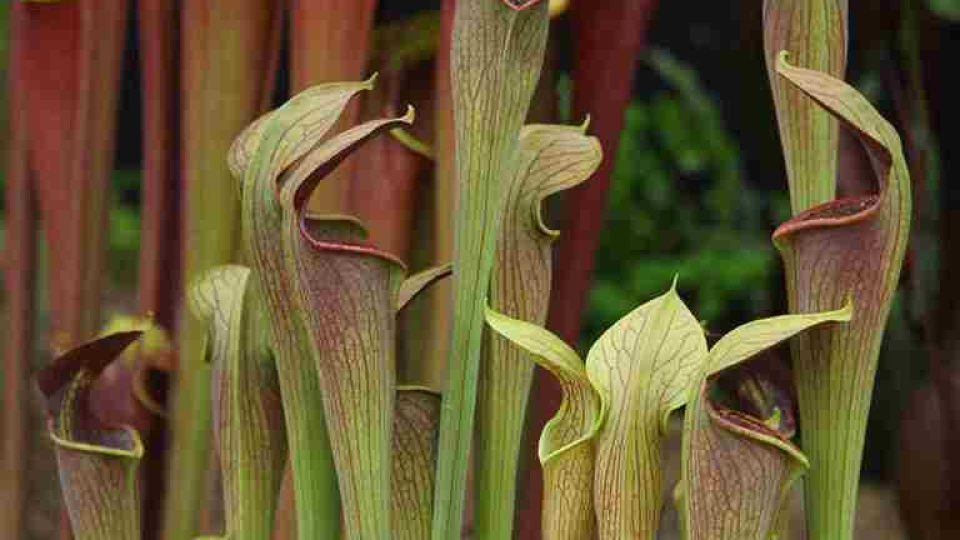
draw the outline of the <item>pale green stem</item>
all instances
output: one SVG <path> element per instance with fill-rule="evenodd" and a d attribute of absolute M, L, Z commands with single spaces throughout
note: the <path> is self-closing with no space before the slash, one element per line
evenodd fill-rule
<path fill-rule="evenodd" d="M 809 98 L 780 78 L 775 71 L 776 54 L 786 49 L 799 66 L 823 72 L 842 79 L 846 68 L 848 0 L 764 0 L 763 11 L 764 45 L 768 71 L 778 122 L 790 192 L 791 206 L 794 214 L 834 198 L 837 164 L 838 126 L 836 121 Z"/>
<path fill-rule="evenodd" d="M 453 283 L 455 302 L 452 337 L 447 366 L 447 381 L 441 413 L 437 483 L 432 538 L 439 540 L 459 539 L 475 409 L 481 345 L 484 327 L 484 310 L 504 203 L 504 185 L 511 178 L 517 155 L 517 141 L 540 71 L 546 42 L 548 15 L 545 1 L 525 11 L 516 11 L 495 0 L 461 0 L 456 6 L 452 58 L 452 78 L 457 144 L 456 148 L 459 197 L 455 228 L 455 254 Z"/>

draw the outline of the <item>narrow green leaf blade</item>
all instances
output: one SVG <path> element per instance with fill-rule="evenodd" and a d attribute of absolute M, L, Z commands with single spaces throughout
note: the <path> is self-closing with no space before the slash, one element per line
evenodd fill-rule
<path fill-rule="evenodd" d="M 436 499 L 432 532 L 433 540 L 448 540 L 461 534 L 467 474 L 473 430 L 485 304 L 504 205 L 505 184 L 513 176 L 517 162 L 517 141 L 542 65 L 549 22 L 546 3 L 540 3 L 526 11 L 516 11 L 500 2 L 488 0 L 461 0 L 456 5 L 451 58 L 451 70 L 456 136 L 456 160 L 459 191 L 455 229 L 454 315 L 440 430 Z"/>

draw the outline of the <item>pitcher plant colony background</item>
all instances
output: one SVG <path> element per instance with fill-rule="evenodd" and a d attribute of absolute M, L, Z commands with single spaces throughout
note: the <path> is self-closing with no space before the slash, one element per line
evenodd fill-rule
<path fill-rule="evenodd" d="M 742 0 L 660 3 L 655 0 L 11 0 L 0 7 L 3 130 L 3 382 L 0 538 L 101 540 L 476 539 L 945 539 L 960 537 L 960 371 L 960 256 L 960 187 L 955 186 L 956 79 L 948 71 L 957 53 L 960 3 L 950 0 Z"/>

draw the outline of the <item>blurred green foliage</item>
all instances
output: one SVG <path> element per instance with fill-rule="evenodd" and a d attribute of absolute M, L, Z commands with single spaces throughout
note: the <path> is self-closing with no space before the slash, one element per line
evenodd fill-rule
<path fill-rule="evenodd" d="M 930 10 L 942 18 L 954 21 L 960 20 L 960 0 L 927 0 L 927 4 Z"/>
<path fill-rule="evenodd" d="M 597 256 L 596 279 L 591 294 L 582 340 L 589 343 L 611 322 L 668 287 L 674 275 L 679 273 L 681 290 L 694 307 L 695 314 L 717 330 L 770 310 L 769 285 L 778 260 L 769 239 L 770 208 L 786 208 L 786 195 L 778 196 L 776 205 L 762 199 L 743 183 L 739 149 L 723 121 L 718 105 L 704 88 L 693 70 L 664 51 L 652 51 L 647 64 L 660 76 L 665 86 L 646 99 L 637 99 L 629 106 L 617 156 L 603 232 Z"/>
<path fill-rule="evenodd" d="M 107 262 L 108 261 L 109 282 L 123 287 L 135 287 L 138 274 L 139 248 L 141 230 L 139 201 L 142 172 L 137 169 L 114 170 L 111 180 Z M 170 216 L 171 219 L 179 219 L 179 216 Z"/>
<path fill-rule="evenodd" d="M 9 5 L 5 1 L 0 7 L 0 58 L 4 59 L 0 62 L 5 66 L 7 61 L 9 48 Z"/>

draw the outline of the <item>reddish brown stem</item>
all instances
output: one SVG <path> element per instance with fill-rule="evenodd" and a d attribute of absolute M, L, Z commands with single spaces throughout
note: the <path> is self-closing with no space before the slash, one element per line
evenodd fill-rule
<path fill-rule="evenodd" d="M 311 85 L 327 82 L 363 80 L 368 54 L 377 0 L 290 0 L 291 42 L 291 78 L 293 92 L 297 92 Z M 346 163 L 320 186 L 311 200 L 311 210 L 320 213 L 343 213 L 348 204 L 349 182 L 354 173 L 354 163 Z M 360 108 L 353 106 L 342 117 L 340 126 L 351 126 L 356 124 Z"/>
<path fill-rule="evenodd" d="M 18 77 L 29 91 L 20 92 L 16 108 L 25 114 L 22 125 L 27 155 L 25 166 L 34 180 L 40 214 L 48 247 L 51 271 L 50 294 L 53 341 L 56 347 L 66 347 L 92 334 L 99 323 L 100 291 L 104 264 L 106 213 L 109 175 L 113 165 L 115 107 L 124 37 L 127 3 L 123 0 L 98 1 L 81 0 L 57 4 L 15 3 L 19 61 Z M 61 537 L 69 538 L 69 526 L 61 528 Z"/>
<path fill-rule="evenodd" d="M 141 240 L 138 288 L 138 307 L 141 313 L 152 313 L 157 324 L 169 331 L 173 331 L 181 293 L 180 220 L 175 218 L 180 213 L 179 152 L 177 137 L 179 130 L 179 64 L 177 3 L 172 0 L 138 0 L 138 24 L 140 41 L 143 107 L 143 178 L 141 204 Z M 144 437 L 145 453 L 140 468 L 142 487 L 142 533 L 144 540 L 153 540 L 159 537 L 163 517 L 162 510 L 165 497 L 165 419 L 153 417 L 154 428 L 151 435 Z"/>
<path fill-rule="evenodd" d="M 371 241 L 380 248 L 396 255 L 404 261 L 409 260 L 415 182 L 422 166 L 422 159 L 395 141 L 385 138 L 372 144 L 369 159 L 357 165 L 357 178 L 353 181 L 360 189 L 351 189 L 351 209 L 369 228 Z"/>
<path fill-rule="evenodd" d="M 360 78 L 365 67 L 376 4 L 376 0 L 291 0 L 291 69 L 294 89 L 299 90 L 312 84 L 336 81 L 348 74 L 351 80 Z"/>
<path fill-rule="evenodd" d="M 158 325 L 169 331 L 174 331 L 181 289 L 180 232 L 181 220 L 172 218 L 180 213 L 179 148 L 176 135 L 179 131 L 179 61 L 177 4 L 171 0 L 140 0 L 138 19 L 141 52 L 144 138 L 144 172 L 141 205 L 142 226 L 138 289 L 138 307 L 142 313 L 152 313 Z M 159 538 L 163 516 L 162 510 L 165 497 L 165 442 L 166 420 L 154 416 L 155 425 L 151 435 L 144 438 L 145 454 L 140 468 L 143 504 L 142 522 L 144 540 Z"/>
<path fill-rule="evenodd" d="M 574 69 L 573 111 L 575 119 L 591 114 L 591 131 L 600 139 L 606 158 L 595 175 L 584 184 L 573 189 L 566 197 L 566 221 L 558 248 L 559 264 L 553 289 L 550 327 L 568 342 L 576 342 L 594 266 L 593 254 L 596 248 L 602 224 L 602 218 L 625 110 L 631 97 L 633 66 L 645 41 L 646 29 L 656 3 L 652 0 L 638 2 L 629 0 L 602 3 L 581 0 L 572 3 L 571 12 L 576 51 Z"/>
<path fill-rule="evenodd" d="M 595 252 L 603 222 L 602 218 L 625 110 L 631 97 L 634 64 L 645 42 L 647 29 L 657 3 L 656 0 L 622 0 L 607 2 L 577 0 L 571 3 L 571 19 L 575 41 L 573 106 L 574 119 L 591 114 L 591 131 L 601 140 L 605 158 L 599 169 L 590 180 L 570 191 L 566 198 L 566 217 L 557 250 L 558 261 L 554 277 L 548 327 L 570 344 L 576 344 L 581 324 L 581 318 L 592 279 Z M 520 538 L 539 538 L 542 485 L 541 470 L 537 467 L 529 467 L 521 509 Z M 530 433 L 538 433 L 560 405 L 559 388 L 539 370 L 535 382 L 534 410 L 530 422 Z M 528 462 L 534 462 L 532 451 Z"/>
<path fill-rule="evenodd" d="M 430 261 L 434 264 L 450 261 L 453 256 L 453 220 L 456 192 L 454 153 L 455 149 L 451 77 L 450 69 L 453 25 L 456 0 L 443 0 L 441 7 L 441 25 L 437 47 L 434 84 L 434 134 L 435 164 L 433 184 L 427 198 L 431 212 L 429 237 Z M 421 325 L 422 339 L 427 349 L 422 367 L 418 369 L 419 383 L 428 384 L 442 384 L 451 328 L 452 284 L 449 280 L 438 284 L 430 291 L 426 292 L 428 312 Z"/>
<path fill-rule="evenodd" d="M 141 203 L 142 217 L 138 291 L 138 306 L 141 312 L 152 313 L 156 322 L 165 329 L 172 331 L 180 294 L 180 221 L 173 218 L 179 214 L 179 149 L 177 143 L 179 128 L 178 23 L 176 2 L 169 0 L 139 0 L 139 28 L 142 74 L 143 118 L 143 183 Z M 150 490 L 146 489 L 144 493 L 149 496 Z"/>
<path fill-rule="evenodd" d="M 79 230 L 73 201 L 82 186 L 75 185 L 69 170 L 79 89 L 77 85 L 79 57 L 77 53 L 80 27 L 79 2 L 73 2 L 67 5 L 47 6 L 16 2 L 16 23 L 22 32 L 19 37 L 22 48 L 16 52 L 21 56 L 23 85 L 31 89 L 22 96 L 20 106 L 26 109 L 25 129 L 33 133 L 27 136 L 29 159 L 27 166 L 36 174 L 39 207 L 48 244 L 58 246 L 50 254 L 50 264 L 62 278 L 50 281 L 51 325 L 55 332 L 63 332 L 73 336 L 79 333 L 78 322 L 79 283 L 81 275 L 80 245 L 68 238 L 70 228 Z M 46 55 L 56 63 L 54 68 L 44 59 Z M 37 47 L 36 43 L 44 43 L 44 47 Z"/>
<path fill-rule="evenodd" d="M 36 174 L 39 205 L 50 250 L 51 267 L 58 269 L 51 283 L 51 307 L 55 339 L 58 345 L 66 346 L 92 334 L 98 323 L 100 285 L 103 263 L 102 231 L 106 223 L 106 205 L 107 181 L 113 164 L 114 114 L 126 16 L 126 2 L 121 0 L 99 1 L 88 0 L 50 5 L 28 3 L 23 9 L 24 40 L 28 45 L 25 53 L 31 60 L 24 66 L 24 76 L 30 89 L 24 104 L 27 109 L 31 170 Z"/>
<path fill-rule="evenodd" d="M 27 443 L 26 391 L 34 338 L 34 292 L 36 265 L 36 208 L 29 180 L 24 110 L 14 105 L 22 103 L 25 91 L 23 73 L 24 68 L 22 10 L 14 5 L 11 15 L 11 62 L 9 70 L 9 100 L 11 104 L 9 118 L 10 133 L 6 185 L 6 226 L 4 260 L 6 295 L 7 339 L 3 381 L 3 460 L 0 472 L 4 479 L 4 504 L 0 514 L 0 538 L 20 538 L 25 495 L 24 472 L 26 467 Z"/>

